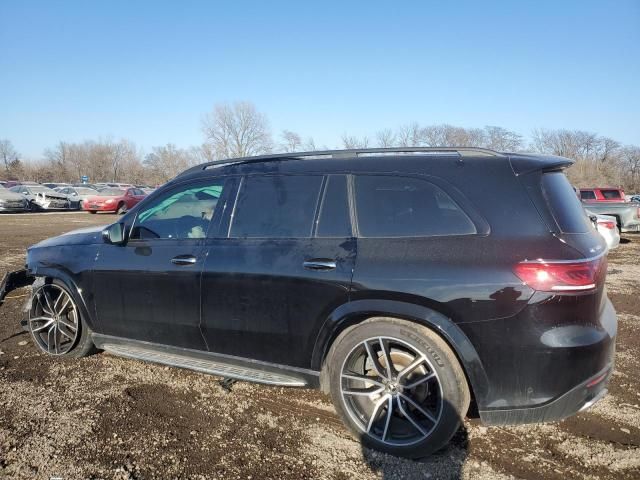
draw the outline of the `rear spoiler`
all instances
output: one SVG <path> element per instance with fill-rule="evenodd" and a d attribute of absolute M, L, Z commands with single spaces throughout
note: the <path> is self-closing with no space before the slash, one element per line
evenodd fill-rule
<path fill-rule="evenodd" d="M 557 156 L 534 155 L 520 154 L 509 154 L 509 161 L 513 171 L 516 176 L 522 175 L 536 171 L 551 171 L 564 169 L 569 167 L 575 163 L 574 160 L 565 157 Z"/>
<path fill-rule="evenodd" d="M 30 285 L 35 281 L 35 277 L 29 274 L 25 268 L 17 271 L 11 272 L 5 275 L 0 283 L 0 307 L 4 302 L 5 298 L 8 293 L 16 289 Z"/>

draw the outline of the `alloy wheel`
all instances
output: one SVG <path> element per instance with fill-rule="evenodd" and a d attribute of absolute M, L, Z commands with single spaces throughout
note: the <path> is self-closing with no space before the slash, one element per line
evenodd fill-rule
<path fill-rule="evenodd" d="M 442 390 L 438 376 L 430 361 L 416 348 L 404 341 L 389 337 L 372 337 L 356 345 L 347 356 L 342 367 L 340 383 L 342 400 L 348 413 L 363 433 L 382 443 L 394 446 L 408 446 L 422 441 L 429 437 L 439 422 L 443 407 Z"/>
<path fill-rule="evenodd" d="M 76 305 L 68 292 L 58 285 L 52 284 L 46 284 L 37 289 L 33 296 L 32 304 L 29 317 L 29 329 L 38 346 L 45 352 L 52 355 L 62 355 L 68 353 L 74 346 L 80 332 L 78 311 Z"/>

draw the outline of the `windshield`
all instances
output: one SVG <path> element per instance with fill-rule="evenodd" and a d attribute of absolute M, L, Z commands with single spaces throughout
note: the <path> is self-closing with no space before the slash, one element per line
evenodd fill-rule
<path fill-rule="evenodd" d="M 80 195 L 92 195 L 97 193 L 96 191 L 90 188 L 75 188 L 76 192 Z"/>
<path fill-rule="evenodd" d="M 125 194 L 125 191 L 123 190 L 111 188 L 106 188 L 108 189 L 104 189 L 99 192 L 101 196 L 121 196 Z"/>

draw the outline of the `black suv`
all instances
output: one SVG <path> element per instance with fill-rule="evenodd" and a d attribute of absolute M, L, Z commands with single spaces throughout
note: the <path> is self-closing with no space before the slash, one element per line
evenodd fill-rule
<path fill-rule="evenodd" d="M 25 325 L 40 349 L 52 355 L 83 356 L 97 348 L 119 355 L 273 385 L 318 387 L 329 393 L 342 420 L 370 447 L 409 457 L 425 456 L 446 444 L 469 412 L 477 412 L 485 424 L 515 424 L 562 419 L 590 406 L 602 397 L 613 366 L 617 316 L 605 293 L 606 245 L 589 221 L 563 171 L 572 161 L 558 157 L 499 153 L 487 150 L 418 148 L 319 152 L 275 155 L 211 162 L 189 169 L 152 194 L 105 230 L 81 230 L 44 241 L 28 249 L 26 270 L 8 274 L 0 291 L 0 299 L 12 289 L 33 283 L 33 295 Z"/>

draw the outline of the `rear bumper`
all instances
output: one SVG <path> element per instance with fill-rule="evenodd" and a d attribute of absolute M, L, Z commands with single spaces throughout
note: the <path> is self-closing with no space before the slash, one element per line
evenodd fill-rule
<path fill-rule="evenodd" d="M 603 398 L 607 392 L 606 386 L 613 371 L 613 365 L 610 365 L 596 375 L 554 400 L 544 405 L 529 408 L 499 409 L 479 412 L 482 422 L 489 425 L 511 425 L 549 422 L 564 419 L 589 408 Z"/>
<path fill-rule="evenodd" d="M 483 422 L 487 424 L 516 424 L 555 421 L 571 416 L 603 396 L 614 365 L 617 318 L 612 303 L 600 294 L 574 295 L 535 294 L 526 308 L 514 317 L 459 325 L 474 344 L 488 377 L 488 393 L 484 398 L 478 399 L 478 411 Z M 591 312 L 600 304 L 599 313 L 595 318 Z"/>
<path fill-rule="evenodd" d="M 30 285 L 34 282 L 35 278 L 24 269 L 5 274 L 0 284 L 0 306 L 4 303 L 5 298 L 8 293 L 16 289 Z"/>

